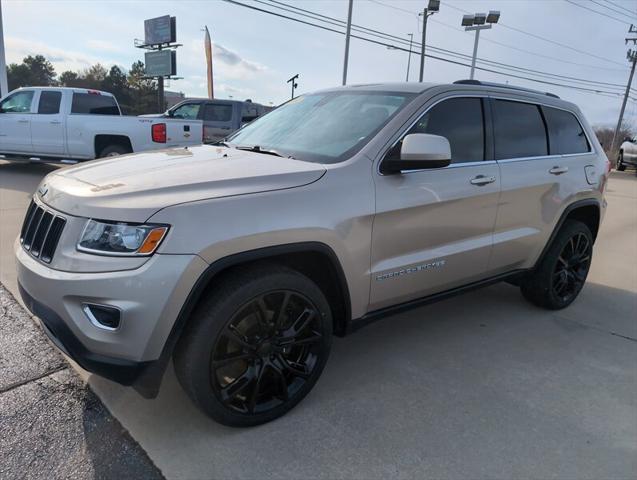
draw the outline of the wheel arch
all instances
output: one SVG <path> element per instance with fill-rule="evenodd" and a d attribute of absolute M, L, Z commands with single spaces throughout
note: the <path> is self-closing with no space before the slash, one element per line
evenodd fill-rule
<path fill-rule="evenodd" d="M 99 134 L 95 136 L 94 141 L 95 157 L 97 158 L 104 149 L 105 148 L 112 145 L 119 145 L 125 148 L 130 152 L 133 152 L 132 144 L 130 138 L 125 135 Z"/>
<path fill-rule="evenodd" d="M 583 199 L 575 202 L 567 206 L 562 213 L 552 232 L 537 261 L 536 266 L 541 262 L 566 220 L 571 219 L 580 221 L 588 226 L 593 236 L 593 241 L 596 240 L 599 229 L 601 218 L 601 209 L 599 201 L 595 199 Z"/>
<path fill-rule="evenodd" d="M 187 297 L 166 340 L 160 356 L 144 373 L 134 387 L 139 393 L 148 398 L 153 398 L 157 395 L 163 374 L 177 344 L 195 308 L 215 280 L 220 278 L 234 268 L 257 263 L 272 262 L 292 268 L 307 276 L 319 286 L 333 308 L 334 334 L 343 337 L 347 332 L 347 327 L 351 319 L 351 303 L 348 284 L 341 264 L 335 252 L 328 245 L 318 242 L 302 242 L 298 243 L 266 247 L 230 255 L 211 263 L 197 280 Z"/>

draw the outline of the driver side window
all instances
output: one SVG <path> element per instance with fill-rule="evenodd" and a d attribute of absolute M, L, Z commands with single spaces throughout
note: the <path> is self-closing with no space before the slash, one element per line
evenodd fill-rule
<path fill-rule="evenodd" d="M 483 161 L 485 157 L 485 131 L 484 126 L 483 103 L 482 98 L 466 97 L 446 99 L 435 105 L 425 113 L 406 134 L 422 133 L 438 135 L 447 138 L 450 144 L 452 157 L 452 163 L 457 163 Z"/>
<path fill-rule="evenodd" d="M 0 104 L 0 112 L 5 113 L 30 113 L 32 100 L 34 95 L 34 91 L 25 91 L 21 92 L 17 92 L 3 100 Z"/>
<path fill-rule="evenodd" d="M 190 103 L 192 104 L 186 104 L 181 106 L 177 108 L 172 112 L 172 116 L 176 118 L 191 120 L 197 119 L 199 114 L 200 104 Z"/>

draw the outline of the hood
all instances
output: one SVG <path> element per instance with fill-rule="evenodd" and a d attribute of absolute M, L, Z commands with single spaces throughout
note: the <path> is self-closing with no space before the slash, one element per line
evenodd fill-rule
<path fill-rule="evenodd" d="M 320 164 L 221 147 L 202 145 L 202 146 L 155 151 L 93 161 L 55 171 L 45 177 L 38 190 L 41 199 L 53 208 L 71 215 L 121 221 L 143 222 L 159 209 L 172 205 L 200 200 L 255 193 L 298 187 L 315 182 L 325 174 L 325 168 Z"/>

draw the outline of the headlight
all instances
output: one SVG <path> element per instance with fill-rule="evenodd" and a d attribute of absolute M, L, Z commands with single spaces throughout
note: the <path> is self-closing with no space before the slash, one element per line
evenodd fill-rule
<path fill-rule="evenodd" d="M 107 222 L 90 219 L 85 226 L 77 246 L 78 250 L 91 253 L 110 255 L 151 255 L 156 249 L 168 230 L 168 226 L 154 225 L 131 224 L 118 222 Z"/>

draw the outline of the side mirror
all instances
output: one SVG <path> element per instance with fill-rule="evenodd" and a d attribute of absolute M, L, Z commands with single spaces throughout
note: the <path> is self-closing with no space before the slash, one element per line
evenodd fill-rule
<path fill-rule="evenodd" d="M 625 142 L 629 142 L 632 143 L 633 141 L 633 139 L 629 137 L 625 137 L 623 141 Z"/>
<path fill-rule="evenodd" d="M 399 159 L 387 160 L 382 164 L 382 173 L 386 174 L 391 173 L 398 173 L 406 170 L 410 170 L 440 168 L 448 166 L 451 162 L 451 150 L 449 142 L 445 137 L 429 134 L 422 134 L 409 134 L 403 139 Z"/>

